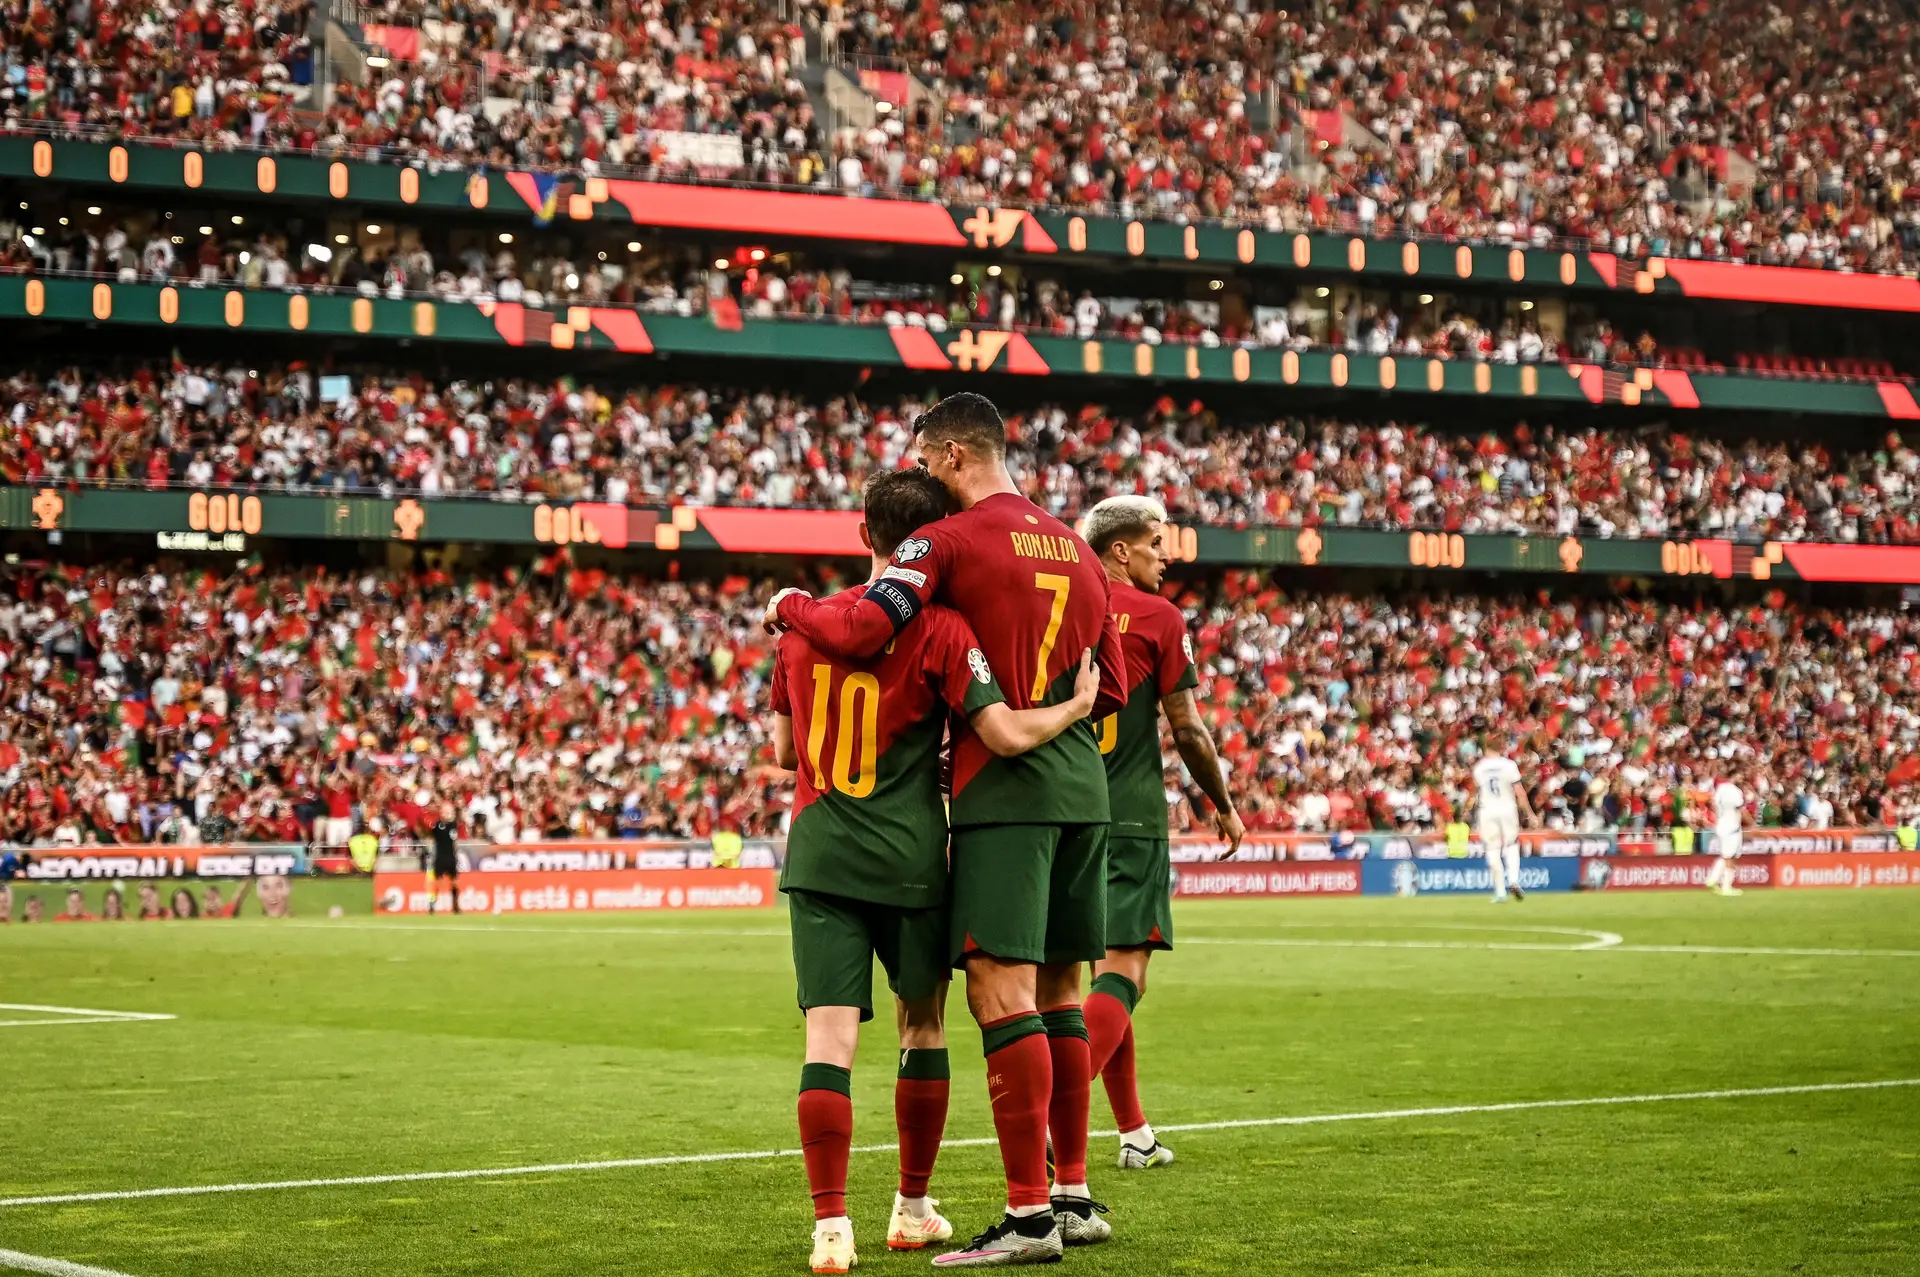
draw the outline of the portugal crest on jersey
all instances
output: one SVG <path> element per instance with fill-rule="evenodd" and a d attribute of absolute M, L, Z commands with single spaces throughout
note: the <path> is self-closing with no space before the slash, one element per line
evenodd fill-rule
<path fill-rule="evenodd" d="M 897 548 L 893 557 L 895 564 L 906 564 L 924 557 L 931 552 L 932 547 L 929 539 L 921 537 L 912 537 L 901 543 Z"/>
<path fill-rule="evenodd" d="M 975 679 L 983 685 L 992 682 L 991 670 L 983 652 L 977 648 L 970 648 L 967 657 L 969 665 Z"/>

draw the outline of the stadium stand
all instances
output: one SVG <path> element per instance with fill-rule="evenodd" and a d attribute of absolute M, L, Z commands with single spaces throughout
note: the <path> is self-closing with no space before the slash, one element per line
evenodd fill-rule
<path fill-rule="evenodd" d="M 746 179 L 959 201 L 1112 210 L 1124 217 L 1167 217 L 1529 244 L 1574 242 L 1616 251 L 1876 271 L 1912 270 L 1920 225 L 1909 197 L 1920 155 L 1904 77 L 1916 25 L 1905 3 L 1655 4 L 1617 12 L 1562 3 L 1503 8 L 1407 5 L 1248 11 L 1212 0 L 1170 6 L 967 4 L 777 6 L 743 0 L 710 7 L 463 8 L 399 3 L 362 10 L 370 58 L 362 82 L 342 81 L 318 110 L 296 110 L 294 90 L 311 78 L 312 10 L 300 3 L 142 12 L 34 7 L 11 19 L 0 110 L 7 125 L 447 162 Z M 938 109 L 894 110 L 867 126 L 825 131 L 798 76 L 812 48 L 922 78 Z M 678 154 L 673 142 L 699 136 L 738 139 L 721 156 Z"/>
<path fill-rule="evenodd" d="M 854 509 L 864 474 L 911 463 L 912 425 L 925 400 L 828 398 L 714 386 L 613 387 L 522 379 L 436 383 L 417 376 L 362 376 L 344 398 L 322 402 L 306 365 L 262 369 L 179 364 L 108 376 L 75 368 L 0 381 L 0 477 L 15 483 L 173 485 L 271 490 L 539 496 L 639 503 Z M 1115 492 L 1154 495 L 1180 520 L 1209 524 L 1402 528 L 1614 537 L 1727 536 L 1750 540 L 1920 544 L 1920 455 L 1894 433 L 1853 451 L 1809 441 L 1721 440 L 1683 431 L 1513 426 L 1464 432 L 1393 421 L 1364 423 L 1328 418 L 1245 420 L 1167 395 L 1137 414 L 1091 404 L 1044 405 L 1009 419 L 1013 465 L 1033 499 L 1068 519 Z"/>
<path fill-rule="evenodd" d="M 555 554 L 528 572 L 339 572 L 137 566 L 9 568 L 0 573 L 0 842 L 302 841 L 343 759 L 358 821 L 396 836 L 431 823 L 437 802 L 452 798 L 492 840 L 775 831 L 791 776 L 772 767 L 766 733 L 770 646 L 757 621 L 774 582 L 739 575 L 681 583 L 576 566 Z M 1894 825 L 1920 811 L 1920 718 L 1911 709 L 1920 662 L 1920 622 L 1904 610 L 1803 608 L 1776 598 L 1744 607 L 1624 597 L 1286 591 L 1254 572 L 1169 585 L 1194 631 L 1201 697 L 1249 827 L 1267 830 L 1433 830 L 1466 806 L 1470 784 L 1459 742 L 1486 729 L 1519 737 L 1550 828 L 1659 828 L 1677 821 L 1712 775 L 1733 774 L 1753 792 L 1766 825 Z M 1205 828 L 1183 793 L 1174 807 L 1175 828 Z"/>

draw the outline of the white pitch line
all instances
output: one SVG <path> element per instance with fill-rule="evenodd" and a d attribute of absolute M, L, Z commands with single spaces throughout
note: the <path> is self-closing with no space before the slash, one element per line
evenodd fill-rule
<path fill-rule="evenodd" d="M 78 1025 L 107 1023 L 120 1024 L 141 1022 L 127 1017 L 115 1016 L 90 1016 L 88 1017 L 74 1017 L 0 1021 L 0 1028 L 59 1027 Z"/>
<path fill-rule="evenodd" d="M 0 1010 L 29 1011 L 61 1015 L 90 1016 L 117 1019 L 144 1021 L 160 1021 L 176 1019 L 172 1014 L 152 1013 L 30 1004 L 0 1003 Z"/>
<path fill-rule="evenodd" d="M 1920 957 L 1920 950 L 1819 947 L 1672 945 L 1626 943 L 1618 933 L 1570 928 L 1538 927 L 1485 927 L 1472 925 L 1406 924 L 1405 929 L 1425 929 L 1552 934 L 1593 937 L 1591 944 L 1557 945 L 1539 943 L 1344 939 L 1340 940 L 1281 937 L 1183 937 L 1178 944 L 1248 945 L 1253 946 L 1491 950 L 1576 953 L 1593 952 L 1661 954 L 1703 954 L 1710 955 L 1896 958 Z M 1285 927 L 1335 927 L 1355 924 L 1281 923 Z"/>
<path fill-rule="evenodd" d="M 168 1014 L 130 1012 L 30 1004 L 0 1003 L 0 1010 L 42 1012 L 41 1018 L 28 1019 L 0 1020 L 0 1028 L 56 1027 L 100 1023 L 130 1023 L 174 1020 L 175 1016 Z"/>
<path fill-rule="evenodd" d="M 1770 947 L 1661 945 L 1624 945 L 1617 951 L 1631 953 L 1747 955 L 1770 956 L 1854 957 L 1920 957 L 1920 950 Z"/>
<path fill-rule="evenodd" d="M 512 1167 L 455 1170 L 44 1195 L 0 1199 L 0 1208 L 223 1194 L 309 1188 L 325 1188 L 455 1180 L 473 1180 L 652 1167 L 769 1160 L 802 1156 L 799 1149 L 776 1149 L 558 1163 Z M 1159 1126 L 1157 1130 L 1193 1132 L 1555 1109 L 1859 1091 L 1920 1086 L 1920 1078 L 1899 1079 L 1515 1102 L 1231 1120 Z M 991 1146 L 998 1142 L 991 1138 L 944 1139 L 942 1148 Z M 893 1152 L 897 1143 L 854 1146 L 854 1153 Z M 1117 1130 L 1090 1131 L 1091 1136 L 1103 1138 L 1118 1135 Z"/>
<path fill-rule="evenodd" d="M 1202 936 L 1185 936 L 1177 944 L 1239 945 L 1312 948 L 1316 947 L 1572 953 L 1595 952 L 1831 957 L 1920 957 L 1920 950 L 1629 944 L 1619 933 L 1575 928 L 1537 927 L 1492 927 L 1469 924 L 1415 924 L 1404 924 L 1407 930 L 1452 930 L 1591 937 L 1591 943 L 1568 945 L 1542 943 Z M 232 922 L 231 926 L 344 930 L 501 933 L 534 936 L 555 935 L 788 938 L 787 929 L 598 927 L 569 927 L 437 923 L 245 920 Z M 1396 927 L 1400 924 L 1281 923 L 1288 928 Z"/>
<path fill-rule="evenodd" d="M 0 1249 L 0 1268 L 8 1268 L 60 1277 L 130 1277 L 118 1271 L 49 1258 L 36 1256 L 10 1250 Z"/>
<path fill-rule="evenodd" d="M 1338 940 L 1324 939 L 1180 937 L 1175 944 L 1313 948 L 1318 947 L 1346 948 L 1547 952 L 1568 953 L 1596 951 L 1604 945 L 1560 945 L 1537 943 L 1387 940 Z"/>

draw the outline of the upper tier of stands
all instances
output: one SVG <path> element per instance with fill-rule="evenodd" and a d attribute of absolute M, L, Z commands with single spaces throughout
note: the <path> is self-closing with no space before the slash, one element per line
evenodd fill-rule
<path fill-rule="evenodd" d="M 1180 218 L 1534 244 L 1567 241 L 1613 251 L 1877 271 L 1912 271 L 1920 247 L 1920 217 L 1912 197 L 1920 151 L 1914 68 L 1920 26 L 1909 0 L 1696 0 L 1617 9 L 1548 2 L 1493 6 L 1363 3 L 1285 10 L 1209 0 L 1167 3 L 797 2 L 502 4 L 484 7 L 402 0 L 357 10 L 376 49 L 361 81 L 318 86 L 301 106 L 321 22 L 302 0 L 244 0 L 224 6 L 104 1 L 11 7 L 0 35 L 0 125 L 449 162 L 795 184 L 871 194 L 1112 211 L 1127 217 Z M 831 128 L 805 83 L 810 57 L 855 57 L 926 85 L 931 94 L 858 128 Z"/>

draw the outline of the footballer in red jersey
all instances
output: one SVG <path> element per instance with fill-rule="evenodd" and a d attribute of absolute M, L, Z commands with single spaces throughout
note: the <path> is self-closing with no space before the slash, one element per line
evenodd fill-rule
<path fill-rule="evenodd" d="M 963 1249 L 939 1257 L 939 1266 L 996 1266 L 1057 1260 L 1062 1246 L 1104 1241 L 1112 1230 L 1088 1192 L 1085 1169 L 1091 1062 L 1080 1002 L 1080 964 L 1105 957 L 1106 847 L 1110 817 L 1106 773 L 1091 725 L 1080 721 L 1040 748 L 1014 758 L 996 756 L 975 734 L 961 733 L 953 748 L 950 955 L 966 971 L 969 1007 L 982 1028 L 990 1093 L 1008 1184 L 1008 1213 Z M 1058 704 L 1072 695 L 1075 672 L 1091 650 L 1100 673 L 1097 715 L 1118 710 L 1126 698 L 1119 637 L 1108 609 L 1109 581 L 1090 548 L 1073 530 L 1023 497 L 1005 468 L 1005 424 L 990 400 L 964 392 L 939 402 L 915 422 L 919 460 L 957 502 L 960 511 L 900 543 L 886 572 L 858 599 L 814 600 L 797 591 L 782 592 L 769 606 L 769 623 L 797 632 L 818 650 L 842 657 L 870 656 L 911 626 L 935 600 L 955 608 L 971 624 L 1009 704 L 1022 708 Z M 1049 1189 L 1045 1151 L 1050 1131 L 1059 1171 Z"/>
<path fill-rule="evenodd" d="M 1148 960 L 1155 949 L 1172 948 L 1170 836 L 1158 716 L 1164 712 L 1187 771 L 1214 806 L 1214 825 L 1228 857 L 1237 851 L 1246 831 L 1233 806 L 1215 746 L 1194 702 L 1197 682 L 1185 619 L 1180 610 L 1157 592 L 1164 574 L 1165 509 L 1149 498 L 1127 495 L 1103 500 L 1089 511 L 1081 527 L 1112 583 L 1110 603 L 1125 654 L 1127 701 L 1119 711 L 1100 720 L 1096 728 L 1108 775 L 1112 820 L 1108 859 L 1106 955 L 1095 964 L 1092 988 L 1084 1006 L 1093 1068 L 1103 1079 L 1122 1139 L 1117 1161 L 1120 1169 L 1143 1169 L 1172 1162 L 1172 1152 L 1158 1142 L 1140 1107 L 1131 1016 L 1145 989 Z"/>
<path fill-rule="evenodd" d="M 951 1238 L 952 1230 L 926 1195 L 945 1122 L 949 1075 L 942 1013 L 951 966 L 947 928 L 948 822 L 941 777 L 941 749 L 950 721 L 997 758 L 1040 746 L 1088 716 L 1099 680 L 1084 657 L 1074 691 L 1060 704 L 1017 711 L 1009 708 L 970 626 L 952 609 L 930 606 L 913 625 L 865 660 L 828 656 L 797 632 L 781 637 L 771 682 L 776 761 L 798 773 L 781 888 L 788 898 L 799 1003 L 807 1019 L 807 1052 L 797 1109 L 816 1221 L 812 1267 L 818 1273 L 846 1272 L 856 1259 L 845 1189 L 852 1128 L 850 1076 L 860 1022 L 871 1018 L 872 960 L 878 955 L 897 997 L 901 1047 L 895 1101 L 902 1165 L 888 1241 L 891 1249 L 915 1249 Z M 865 484 L 863 537 L 874 553 L 872 581 L 849 593 L 855 600 L 901 573 L 886 561 L 898 545 L 946 512 L 946 491 L 923 470 L 873 476 Z"/>

